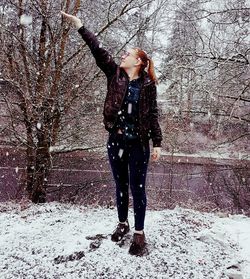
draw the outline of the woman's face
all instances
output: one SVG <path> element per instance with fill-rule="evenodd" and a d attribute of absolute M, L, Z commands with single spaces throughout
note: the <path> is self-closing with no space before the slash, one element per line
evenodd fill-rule
<path fill-rule="evenodd" d="M 131 49 L 126 50 L 121 57 L 121 62 L 120 67 L 125 69 L 129 69 L 137 66 L 140 65 L 140 60 L 137 55 L 137 53 L 135 49 L 129 48 Z"/>

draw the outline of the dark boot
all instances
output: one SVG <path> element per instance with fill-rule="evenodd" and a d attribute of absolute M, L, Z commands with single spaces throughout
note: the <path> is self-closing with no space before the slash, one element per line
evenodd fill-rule
<path fill-rule="evenodd" d="M 127 220 L 125 224 L 119 223 L 117 226 L 117 227 L 111 236 L 111 240 L 115 242 L 117 242 L 121 240 L 129 231 L 130 230 L 128 221 Z"/>
<path fill-rule="evenodd" d="M 138 256 L 142 256 L 143 255 L 146 244 L 146 241 L 144 231 L 143 234 L 134 233 L 133 240 L 129 249 L 129 254 Z"/>

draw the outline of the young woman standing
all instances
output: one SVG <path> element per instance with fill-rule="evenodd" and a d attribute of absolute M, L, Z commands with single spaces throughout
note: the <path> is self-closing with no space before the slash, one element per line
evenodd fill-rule
<path fill-rule="evenodd" d="M 133 239 L 128 252 L 133 255 L 142 255 L 146 244 L 144 229 L 144 224 L 147 201 L 145 190 L 146 175 L 150 153 L 149 142 L 151 138 L 153 143 L 152 160 L 155 161 L 160 158 L 162 135 L 158 120 L 158 113 L 156 97 L 156 78 L 153 63 L 144 50 L 137 48 L 131 48 L 122 55 L 120 65 L 117 65 L 110 54 L 106 50 L 101 47 L 95 35 L 86 29 L 79 18 L 62 12 L 62 15 L 68 19 L 77 28 L 79 33 L 90 49 L 95 59 L 98 66 L 105 74 L 107 78 L 107 93 L 103 110 L 105 128 L 109 133 L 109 137 L 107 145 L 110 164 L 116 185 L 116 197 L 119 222 L 111 237 L 111 241 L 118 242 L 130 231 L 128 220 L 129 195 L 128 191 L 129 185 L 133 196 L 134 215 L 135 229 Z"/>

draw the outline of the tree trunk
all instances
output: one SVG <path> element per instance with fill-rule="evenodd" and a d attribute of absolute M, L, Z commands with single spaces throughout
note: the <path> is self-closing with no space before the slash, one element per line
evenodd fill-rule
<path fill-rule="evenodd" d="M 49 160 L 50 158 L 49 151 L 44 141 L 43 146 L 39 146 L 36 153 L 36 159 L 35 166 L 34 181 L 31 198 L 32 202 L 37 203 L 42 203 L 46 202 L 46 194 L 47 182 L 49 170 Z"/>
<path fill-rule="evenodd" d="M 27 166 L 26 175 L 27 179 L 26 184 L 26 190 L 28 193 L 29 198 L 31 199 L 32 192 L 34 181 L 34 175 L 35 171 L 34 162 L 35 161 L 34 150 L 32 147 L 28 146 L 26 150 L 27 160 Z"/>
<path fill-rule="evenodd" d="M 33 184 L 27 185 L 27 189 L 29 193 L 30 199 L 35 203 L 42 203 L 46 202 L 46 192 L 48 177 L 50 166 L 49 140 L 47 131 L 45 130 L 43 126 L 42 128 L 37 129 L 37 137 L 38 141 L 37 143 L 36 154 L 33 161 L 33 165 L 30 174 L 28 171 L 28 177 L 33 179 L 28 182 Z M 32 189 L 31 191 L 29 190 Z M 32 173 L 32 177 L 31 176 Z"/>

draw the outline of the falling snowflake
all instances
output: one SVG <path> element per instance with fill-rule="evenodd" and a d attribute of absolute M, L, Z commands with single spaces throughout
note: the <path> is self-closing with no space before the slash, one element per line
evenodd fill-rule
<path fill-rule="evenodd" d="M 22 16 L 21 14 L 20 20 L 20 24 L 23 25 L 28 25 L 32 23 L 32 16 L 31 16 L 24 14 Z"/>
<path fill-rule="evenodd" d="M 130 102 L 128 105 L 128 114 L 131 114 L 132 112 L 132 104 Z"/>
<path fill-rule="evenodd" d="M 124 150 L 123 149 L 119 149 L 118 156 L 121 158 L 123 154 Z"/>
<path fill-rule="evenodd" d="M 39 122 L 37 124 L 37 129 L 41 129 L 42 124 Z"/>

